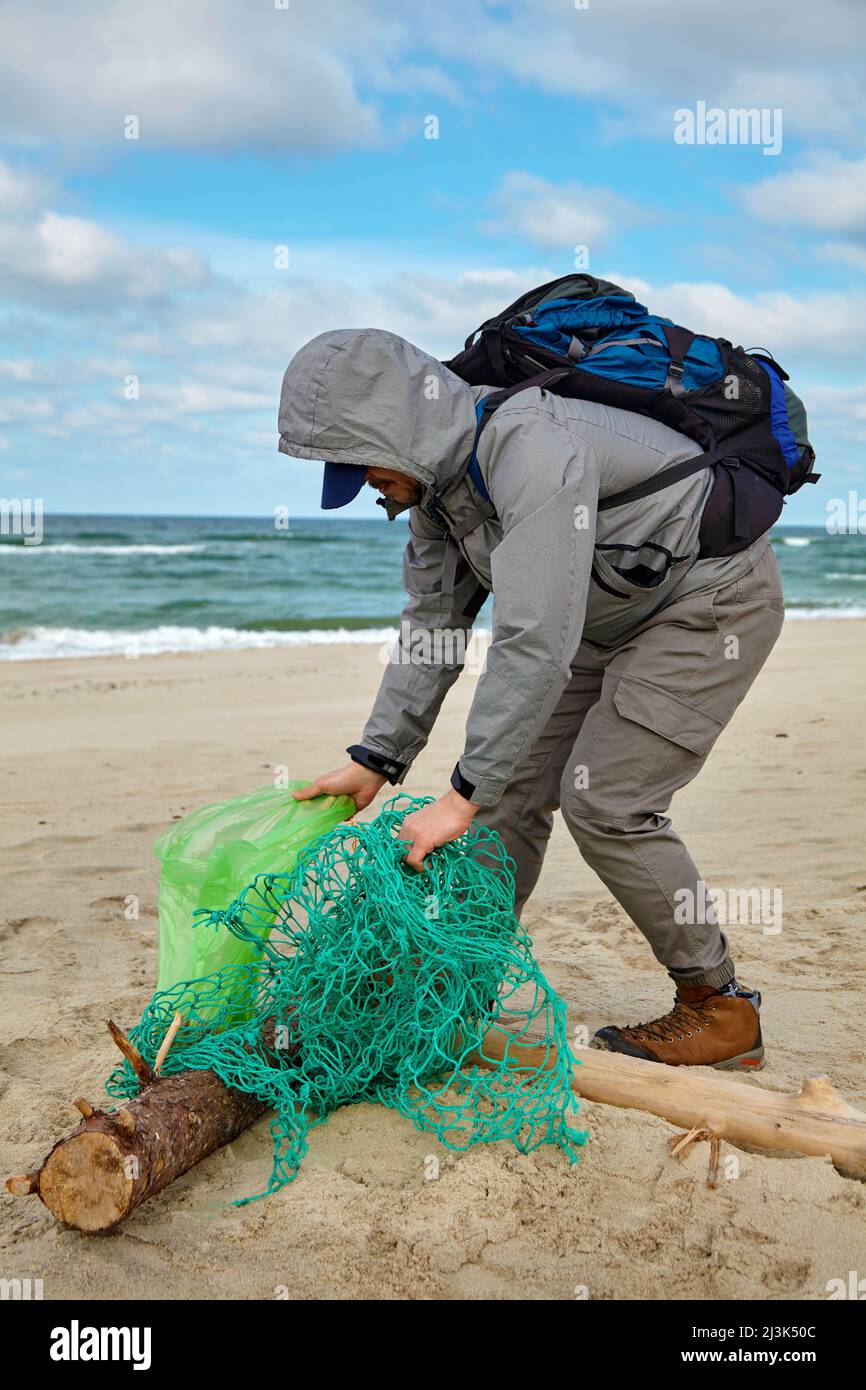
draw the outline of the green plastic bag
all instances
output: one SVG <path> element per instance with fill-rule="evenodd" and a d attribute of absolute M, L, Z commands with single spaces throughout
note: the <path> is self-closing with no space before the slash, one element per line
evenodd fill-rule
<path fill-rule="evenodd" d="M 307 784 L 296 780 L 283 789 L 269 785 L 224 802 L 205 806 L 179 820 L 155 845 L 155 855 L 162 863 L 159 893 L 158 969 L 157 990 L 165 990 L 182 981 L 197 979 L 227 966 L 252 964 L 261 954 L 255 943 L 241 940 L 224 927 L 194 926 L 194 915 L 198 909 L 217 910 L 226 908 L 258 873 L 291 873 L 301 851 L 317 838 L 355 815 L 355 805 L 350 797 L 320 796 L 307 801 L 294 801 L 290 792 Z M 267 940 L 274 917 L 262 916 L 261 941 Z"/>

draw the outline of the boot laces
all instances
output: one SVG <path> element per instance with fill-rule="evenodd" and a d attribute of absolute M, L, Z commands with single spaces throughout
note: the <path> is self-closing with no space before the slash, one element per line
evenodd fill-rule
<path fill-rule="evenodd" d="M 710 1026 L 716 1011 L 714 997 L 698 1003 L 690 1003 L 678 996 L 672 1010 L 667 1014 L 649 1022 L 636 1025 L 623 1031 L 637 1041 L 648 1040 L 671 1042 L 683 1039 Z"/>

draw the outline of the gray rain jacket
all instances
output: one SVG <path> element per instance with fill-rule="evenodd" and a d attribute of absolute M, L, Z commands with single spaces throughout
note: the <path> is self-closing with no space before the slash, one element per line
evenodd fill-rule
<path fill-rule="evenodd" d="M 530 388 L 498 408 L 481 436 L 477 458 L 491 501 L 484 505 L 465 472 L 475 433 L 475 403 L 493 388 L 470 387 L 441 363 L 389 331 L 335 330 L 315 338 L 297 353 L 284 374 L 279 417 L 280 451 L 290 456 L 400 469 L 424 488 L 420 503 L 409 510 L 409 537 L 404 559 L 404 583 L 410 597 L 401 618 L 401 634 L 362 736 L 363 747 L 394 764 L 399 782 L 427 740 L 444 697 L 462 669 L 465 644 L 488 589 L 493 591 L 492 639 L 471 707 L 455 783 L 481 807 L 495 804 L 549 719 L 568 681 L 570 666 L 582 638 L 605 647 L 616 646 L 660 608 L 687 593 L 711 589 L 753 566 L 767 542 L 764 536 L 740 554 L 717 560 L 697 560 L 700 517 L 712 478 L 702 471 L 647 497 L 597 514 L 598 499 L 622 490 L 697 452 L 693 441 L 650 418 Z"/>

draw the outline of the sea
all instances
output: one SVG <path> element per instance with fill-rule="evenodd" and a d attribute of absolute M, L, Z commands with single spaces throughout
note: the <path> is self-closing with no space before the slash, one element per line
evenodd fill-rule
<path fill-rule="evenodd" d="M 0 661 L 290 646 L 351 641 L 381 644 L 395 633 L 403 600 L 401 558 L 407 530 L 402 519 L 295 519 L 279 530 L 273 519 L 58 515 L 44 518 L 41 544 L 28 544 L 18 535 L 0 535 Z M 831 534 L 823 527 L 776 527 L 770 535 L 783 575 L 789 620 L 866 617 L 866 534 Z M 475 625 L 490 627 L 489 603 Z"/>

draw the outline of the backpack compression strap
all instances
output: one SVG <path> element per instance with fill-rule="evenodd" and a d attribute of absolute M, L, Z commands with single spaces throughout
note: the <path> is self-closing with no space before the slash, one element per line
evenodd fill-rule
<path fill-rule="evenodd" d="M 608 510 L 648 496 L 666 487 L 719 462 L 732 459 L 736 462 L 736 456 L 730 445 L 726 444 L 706 453 L 681 461 L 662 470 L 641 482 L 599 501 L 597 511 Z"/>
<path fill-rule="evenodd" d="M 661 470 L 656 474 L 629 488 L 600 500 L 598 504 L 598 511 L 620 506 L 647 496 L 706 468 L 722 463 L 726 468 L 749 467 L 748 460 L 741 461 L 737 452 L 738 435 L 734 434 L 716 448 Z M 803 482 L 817 482 L 821 475 L 809 472 Z M 760 476 L 766 476 L 756 469 Z"/>

